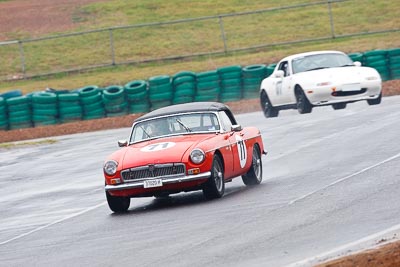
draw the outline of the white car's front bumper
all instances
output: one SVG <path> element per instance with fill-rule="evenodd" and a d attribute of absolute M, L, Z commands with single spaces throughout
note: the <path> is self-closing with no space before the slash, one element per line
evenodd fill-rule
<path fill-rule="evenodd" d="M 381 92 L 381 81 L 369 81 L 369 82 L 349 84 L 342 84 L 330 85 L 322 86 L 314 88 L 304 88 L 304 92 L 311 104 L 316 106 L 323 105 L 328 105 L 330 104 L 352 102 L 358 101 L 378 98 Z"/>

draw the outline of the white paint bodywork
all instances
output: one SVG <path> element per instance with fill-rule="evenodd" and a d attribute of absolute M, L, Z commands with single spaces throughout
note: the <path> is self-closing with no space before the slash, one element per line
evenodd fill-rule
<path fill-rule="evenodd" d="M 351 66 L 341 67 L 331 67 L 322 69 L 305 71 L 294 73 L 293 68 L 293 60 L 319 54 L 336 54 L 348 56 L 340 51 L 316 51 L 289 56 L 281 60 L 277 65 L 273 73 L 262 81 L 259 93 L 266 92 L 273 107 L 296 104 L 295 89 L 297 87 L 301 88 L 309 101 L 313 106 L 352 102 L 356 101 L 374 99 L 378 98 L 381 92 L 382 82 L 379 73 L 373 68 L 361 66 L 361 63 L 355 61 Z M 363 88 L 367 89 L 364 93 L 345 96 L 333 96 L 332 92 L 356 91 Z M 287 73 L 285 76 L 282 70 L 279 69 L 282 62 L 287 62 Z"/>

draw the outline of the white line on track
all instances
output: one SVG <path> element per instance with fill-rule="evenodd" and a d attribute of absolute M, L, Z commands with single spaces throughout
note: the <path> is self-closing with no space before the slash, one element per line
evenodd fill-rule
<path fill-rule="evenodd" d="M 29 235 L 36 232 L 44 229 L 54 225 L 65 221 L 76 217 L 80 215 L 84 214 L 102 206 L 105 205 L 106 201 L 103 202 L 99 204 L 85 209 L 81 211 L 70 215 L 63 218 L 50 223 L 39 227 L 32 230 L 28 232 L 24 233 L 12 238 L 2 242 L 0 242 L 0 245 L 3 245 L 13 241 Z"/>

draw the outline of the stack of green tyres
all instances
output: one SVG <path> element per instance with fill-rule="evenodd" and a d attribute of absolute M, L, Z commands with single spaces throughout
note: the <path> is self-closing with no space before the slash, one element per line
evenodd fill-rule
<path fill-rule="evenodd" d="M 267 77 L 267 68 L 265 64 L 258 64 L 254 65 L 251 65 L 247 66 L 242 69 L 242 74 L 243 80 L 242 78 L 243 86 L 243 98 L 247 99 L 256 98 L 260 95 L 259 94 L 260 85 L 263 79 Z"/>
<path fill-rule="evenodd" d="M 194 99 L 196 102 L 205 101 L 218 101 L 219 99 L 219 95 L 221 91 L 219 77 L 217 70 L 213 70 L 211 71 L 201 72 L 196 74 L 196 84 L 197 88 L 196 93 Z"/>
<path fill-rule="evenodd" d="M 274 63 L 267 65 L 266 70 L 266 77 L 269 77 L 274 71 L 277 64 L 278 63 Z"/>
<path fill-rule="evenodd" d="M 9 129 L 14 129 L 29 128 L 33 126 L 32 123 L 31 100 L 30 96 L 20 96 L 16 97 L 12 97 L 5 100 L 8 112 L 8 121 Z"/>
<path fill-rule="evenodd" d="M 58 110 L 60 122 L 63 123 L 75 121 L 78 121 L 82 119 L 83 110 L 81 105 L 80 102 L 80 97 L 79 93 L 75 92 L 67 92 L 69 93 L 65 93 L 59 94 L 57 95 L 58 99 L 58 106 L 59 110 Z"/>
<path fill-rule="evenodd" d="M 194 72 L 188 71 L 182 71 L 177 73 L 172 77 L 173 95 L 173 104 L 177 104 L 193 102 L 196 91 L 196 75 Z"/>
<path fill-rule="evenodd" d="M 219 100 L 222 102 L 228 102 L 237 101 L 242 98 L 242 67 L 239 65 L 232 65 L 234 66 L 229 66 L 218 68 L 217 71 L 220 77 L 221 91 Z"/>
<path fill-rule="evenodd" d="M 154 76 L 149 78 L 149 100 L 151 104 L 151 110 L 154 110 L 163 107 L 168 106 L 172 104 L 173 94 L 173 89 L 170 76 L 168 75 L 161 75 L 157 76 Z"/>
<path fill-rule="evenodd" d="M 387 51 L 388 53 L 388 58 L 390 73 L 390 78 L 393 79 L 400 79 L 400 48 L 395 48 L 397 49 L 391 49 Z"/>
<path fill-rule="evenodd" d="M 6 105 L 6 100 L 2 97 L 0 97 L 0 130 L 7 130 L 8 128 L 8 119 Z"/>
<path fill-rule="evenodd" d="M 371 50 L 373 51 L 368 51 L 363 53 L 363 65 L 374 68 L 378 71 L 381 77 L 382 81 L 385 81 L 390 79 L 390 71 L 387 62 L 387 51 L 385 50 Z"/>
<path fill-rule="evenodd" d="M 78 89 L 77 91 L 79 95 L 81 105 L 83 112 L 83 116 L 81 117 L 85 120 L 88 120 L 101 118 L 105 117 L 105 110 L 103 104 L 102 93 L 100 89 L 95 85 L 90 85 L 92 86 L 88 86 Z"/>
<path fill-rule="evenodd" d="M 139 113 L 144 113 L 149 111 L 150 109 L 150 105 L 148 101 L 148 97 L 147 82 L 143 80 L 135 80 L 128 83 L 124 86 L 126 97 L 128 104 L 128 112 L 132 114 Z"/>
<path fill-rule="evenodd" d="M 53 125 L 57 123 L 58 114 L 57 97 L 56 93 L 48 92 L 36 92 L 31 95 L 32 102 L 33 118 L 33 122 L 35 127 L 39 126 L 48 125 Z"/>
<path fill-rule="evenodd" d="M 363 53 L 357 52 L 353 53 L 348 54 L 348 55 L 352 60 L 354 62 L 358 61 L 358 62 L 362 63 L 363 61 Z"/>
<path fill-rule="evenodd" d="M 103 95 L 102 97 L 107 117 L 115 117 L 124 115 L 128 114 L 128 104 L 126 100 L 125 95 L 124 87 L 123 86 L 115 85 L 114 85 L 106 87 L 103 91 Z"/>

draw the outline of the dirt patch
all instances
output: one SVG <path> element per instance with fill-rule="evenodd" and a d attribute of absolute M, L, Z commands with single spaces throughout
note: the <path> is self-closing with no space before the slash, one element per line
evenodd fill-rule
<path fill-rule="evenodd" d="M 38 1 L 24 0 L 13 0 L 13 1 L 0 2 L 0 25 L 8 31 L 0 31 L 0 41 L 3 40 L 18 39 L 22 36 L 26 38 L 28 36 L 32 38 L 53 32 L 65 32 L 73 29 L 80 25 L 78 24 L 85 20 L 85 14 L 81 14 L 79 11 L 79 7 L 92 2 L 102 2 L 98 0 L 42 0 Z M 6 35 L 11 32 L 13 36 Z"/>

